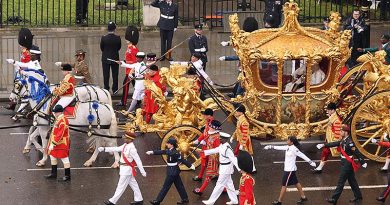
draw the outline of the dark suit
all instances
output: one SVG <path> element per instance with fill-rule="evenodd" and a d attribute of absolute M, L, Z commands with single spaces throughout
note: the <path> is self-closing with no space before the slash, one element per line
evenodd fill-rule
<path fill-rule="evenodd" d="M 120 36 L 116 35 L 113 33 L 109 33 L 101 38 L 100 47 L 100 48 L 102 52 L 102 62 L 103 72 L 104 84 L 104 88 L 108 90 L 110 89 L 109 83 L 110 73 L 110 67 L 113 77 L 112 91 L 115 92 L 118 88 L 118 80 L 119 68 L 119 64 L 115 63 L 116 62 L 108 61 L 107 58 L 109 58 L 115 60 L 119 60 L 119 51 L 121 48 L 121 40 Z"/>
<path fill-rule="evenodd" d="M 201 59 L 203 63 L 203 69 L 206 71 L 207 56 L 208 46 L 207 38 L 203 35 L 198 35 L 194 34 L 196 35 L 191 36 L 188 43 L 190 52 L 192 56 L 195 52 L 199 53 L 203 54 L 202 55 Z M 204 47 L 206 50 L 207 51 L 202 52 L 199 50 Z"/>
<path fill-rule="evenodd" d="M 88 7 L 89 0 L 76 0 L 76 22 L 81 22 L 81 21 L 86 19 L 87 15 Z"/>
<path fill-rule="evenodd" d="M 349 67 L 350 68 L 351 68 L 356 65 L 357 65 L 357 59 L 362 53 L 357 51 L 357 48 L 365 48 L 369 46 L 364 42 L 367 42 L 366 38 L 367 38 L 366 32 L 367 30 L 367 26 L 364 19 L 362 18 L 358 18 L 360 19 L 356 20 L 351 17 L 349 17 L 345 23 L 344 28 L 344 30 L 351 30 L 352 32 L 352 37 L 350 43 L 350 47 L 352 47 L 351 57 L 350 58 L 348 63 Z M 355 25 L 359 25 L 363 30 L 364 31 L 359 32 Z"/>
<path fill-rule="evenodd" d="M 188 200 L 188 196 L 180 176 L 180 172 L 179 163 L 183 163 L 184 164 L 188 167 L 190 168 L 192 164 L 187 161 L 188 160 L 183 159 L 181 155 L 177 150 L 173 148 L 174 149 L 158 150 L 154 150 L 153 153 L 155 155 L 167 155 L 167 162 L 168 164 L 167 169 L 167 173 L 164 184 L 155 201 L 162 202 L 169 190 L 172 184 L 174 184 L 182 200 Z"/>
<path fill-rule="evenodd" d="M 352 164 L 344 158 L 342 156 L 341 160 L 341 164 L 339 180 L 336 189 L 333 194 L 332 198 L 336 201 L 338 200 L 343 190 L 344 185 L 347 180 L 354 194 L 355 198 L 362 198 L 362 195 L 358 184 L 356 180 L 355 175 Z M 362 166 L 365 162 L 363 155 L 359 152 L 355 146 L 355 145 L 350 136 L 349 136 L 341 140 L 325 144 L 325 147 L 329 148 L 334 147 L 339 147 L 344 150 L 347 155 L 350 156 L 355 156 L 359 161 Z"/>
<path fill-rule="evenodd" d="M 175 27 L 176 29 L 178 25 L 178 8 L 177 4 L 173 3 L 170 5 L 164 1 L 155 0 L 155 1 L 151 3 L 151 6 L 155 7 L 160 9 L 160 18 L 157 25 L 160 29 L 161 47 L 161 55 L 164 55 L 172 46 L 172 41 Z"/>
<path fill-rule="evenodd" d="M 278 28 L 281 23 L 282 16 L 282 12 L 283 0 L 265 0 L 265 11 L 263 19 L 264 23 L 265 22 L 269 19 L 270 19 L 272 23 L 271 27 L 274 28 Z"/>
<path fill-rule="evenodd" d="M 381 0 L 380 3 L 380 20 L 390 20 L 390 0 Z"/>

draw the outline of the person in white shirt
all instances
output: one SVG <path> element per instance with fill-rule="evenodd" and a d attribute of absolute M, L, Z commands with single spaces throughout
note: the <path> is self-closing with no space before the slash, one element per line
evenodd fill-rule
<path fill-rule="evenodd" d="M 233 164 L 239 172 L 240 170 L 237 163 L 237 159 L 234 155 L 233 150 L 229 143 L 230 135 L 226 133 L 221 133 L 220 132 L 221 128 L 221 124 L 218 120 L 213 120 L 210 124 L 208 133 L 211 134 L 219 133 L 221 138 L 221 144 L 216 148 L 203 151 L 201 154 L 204 153 L 206 156 L 219 153 L 219 176 L 214 189 L 209 199 L 201 202 L 207 205 L 213 205 L 217 200 L 225 188 L 226 188 L 230 201 L 225 204 L 238 204 L 238 200 L 236 192 L 231 176 L 234 172 Z"/>
<path fill-rule="evenodd" d="M 107 201 L 103 202 L 107 205 L 115 205 L 126 189 L 129 184 L 134 193 L 134 202 L 129 203 L 132 205 L 139 205 L 143 204 L 143 198 L 137 182 L 135 178 L 136 174 L 135 166 L 137 166 L 140 171 L 142 176 L 146 178 L 146 173 L 143 167 L 142 162 L 138 154 L 133 142 L 136 136 L 133 132 L 126 132 L 123 137 L 125 142 L 122 146 L 116 147 L 98 147 L 99 152 L 121 152 L 120 165 L 120 170 L 119 174 L 120 176 L 119 180 L 114 196 Z"/>
<path fill-rule="evenodd" d="M 297 169 L 296 162 L 296 158 L 297 156 L 309 163 L 312 167 L 316 167 L 315 161 L 313 162 L 304 154 L 300 150 L 300 144 L 295 136 L 290 136 L 287 141 L 287 145 L 283 146 L 276 146 L 268 145 L 264 147 L 265 151 L 271 149 L 285 151 L 284 174 L 282 181 L 282 186 L 280 194 L 278 199 L 271 204 L 277 205 L 281 205 L 288 186 L 295 185 L 299 192 L 301 197 L 297 204 L 301 204 L 308 200 L 303 191 L 301 185 L 298 181 L 296 174 Z"/>
<path fill-rule="evenodd" d="M 293 82 L 288 83 L 285 88 L 285 92 L 305 92 L 305 84 L 306 78 L 305 80 L 306 70 L 306 66 L 304 63 L 303 65 L 292 73 L 293 81 Z M 316 85 L 320 84 L 325 80 L 326 76 L 319 66 L 318 63 L 316 63 L 312 65 L 312 71 L 310 85 Z"/>
<path fill-rule="evenodd" d="M 127 64 L 121 60 L 120 65 L 122 67 L 129 68 L 133 69 L 130 72 L 130 78 L 135 79 L 134 92 L 133 91 L 132 101 L 128 110 L 128 112 L 132 112 L 135 111 L 138 101 L 142 101 L 144 96 L 144 88 L 145 90 L 144 83 L 144 74 L 146 73 L 147 67 L 143 60 L 144 60 L 145 56 L 145 52 L 138 52 L 136 55 L 137 63 L 131 64 Z"/>

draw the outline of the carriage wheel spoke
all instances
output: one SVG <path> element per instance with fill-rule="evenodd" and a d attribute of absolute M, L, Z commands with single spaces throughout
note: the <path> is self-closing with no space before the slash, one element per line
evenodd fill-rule
<path fill-rule="evenodd" d="M 190 157 L 191 156 L 195 161 L 198 159 L 194 154 L 195 153 L 191 153 Z"/>
<path fill-rule="evenodd" d="M 382 126 L 380 123 L 379 125 L 375 125 L 361 129 L 355 131 L 358 133 L 365 132 L 365 131 L 374 130 L 382 127 Z"/>
<path fill-rule="evenodd" d="M 381 129 L 380 129 L 374 133 L 371 137 L 366 140 L 364 144 L 362 144 L 362 147 L 366 147 L 364 146 L 367 145 L 370 141 L 371 143 L 371 140 L 377 136 L 378 134 L 379 136 L 379 133 L 383 130 Z"/>
<path fill-rule="evenodd" d="M 369 113 L 362 113 L 359 115 L 359 119 L 373 122 L 379 122 L 379 121 L 375 116 L 374 118 L 373 114 Z"/>
<path fill-rule="evenodd" d="M 355 91 L 356 91 L 360 94 L 362 95 L 364 92 L 363 90 L 356 86 L 355 85 L 355 89 L 354 87 Z"/>
<path fill-rule="evenodd" d="M 380 152 L 381 146 L 377 145 L 377 149 L 375 153 L 375 156 L 378 156 L 379 152 Z"/>

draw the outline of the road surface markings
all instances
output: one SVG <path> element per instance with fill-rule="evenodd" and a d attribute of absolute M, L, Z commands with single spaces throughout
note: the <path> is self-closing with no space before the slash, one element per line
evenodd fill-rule
<path fill-rule="evenodd" d="M 105 169 L 113 169 L 110 167 L 74 167 L 76 168 L 71 168 L 71 170 L 88 170 Z M 148 165 L 142 166 L 145 168 L 154 168 L 165 167 L 168 165 L 164 164 L 166 165 Z M 44 168 L 40 169 L 27 169 L 27 171 L 47 171 L 52 169 L 50 168 Z M 62 170 L 65 168 L 59 168 L 58 169 Z"/>
<path fill-rule="evenodd" d="M 300 144 L 317 144 L 324 143 L 324 140 L 304 140 L 300 141 Z M 261 145 L 287 145 L 286 141 L 279 141 L 281 142 L 277 141 L 279 142 L 261 142 Z"/>
<path fill-rule="evenodd" d="M 10 135 L 28 135 L 30 133 L 10 133 Z"/>
<path fill-rule="evenodd" d="M 284 161 L 275 161 L 272 163 L 277 164 L 284 164 Z M 338 159 L 336 160 L 327 160 L 327 162 L 338 162 L 342 160 Z M 308 163 L 308 162 L 301 160 L 299 161 L 295 161 L 298 163 Z M 322 160 L 311 160 L 314 162 L 319 162 Z M 370 159 L 366 159 L 364 160 L 368 160 Z"/>
<path fill-rule="evenodd" d="M 303 191 L 328 191 L 335 190 L 336 188 L 336 186 L 331 186 L 327 187 L 305 187 L 304 186 Z M 372 189 L 381 188 L 385 188 L 388 186 L 386 185 L 367 185 L 363 186 L 359 186 L 360 189 Z M 287 192 L 296 192 L 299 191 L 295 188 L 287 188 Z M 344 189 L 351 189 L 351 187 L 349 186 L 344 186 Z"/>

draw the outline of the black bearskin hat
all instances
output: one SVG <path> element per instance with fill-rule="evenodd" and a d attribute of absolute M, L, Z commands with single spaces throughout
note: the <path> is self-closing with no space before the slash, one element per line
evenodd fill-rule
<path fill-rule="evenodd" d="M 237 157 L 238 165 L 239 168 L 244 171 L 248 173 L 251 173 L 253 170 L 253 163 L 251 155 L 246 151 L 244 151 L 240 150 Z"/>
<path fill-rule="evenodd" d="M 20 33 L 19 31 L 18 41 L 19 45 L 24 47 L 28 49 L 29 50 L 31 49 L 33 41 L 33 36 L 30 30 L 26 28 L 21 28 Z"/>
<path fill-rule="evenodd" d="M 125 39 L 129 41 L 134 45 L 138 45 L 137 44 L 139 40 L 139 32 L 137 28 L 133 26 L 129 26 L 126 28 Z"/>
<path fill-rule="evenodd" d="M 247 17 L 244 21 L 243 26 L 243 30 L 246 32 L 252 32 L 256 30 L 258 30 L 259 27 L 258 22 L 254 17 Z"/>

